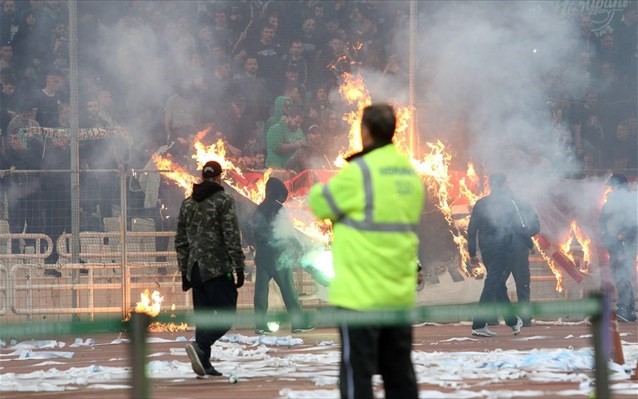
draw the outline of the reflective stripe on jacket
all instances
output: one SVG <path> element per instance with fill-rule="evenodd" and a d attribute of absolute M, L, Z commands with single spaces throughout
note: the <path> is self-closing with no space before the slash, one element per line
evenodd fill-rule
<path fill-rule="evenodd" d="M 419 239 L 416 233 L 424 202 L 424 188 L 409 159 L 398 151 L 391 143 L 365 154 L 353 160 L 325 185 L 312 186 L 309 196 L 310 207 L 318 218 L 333 220 L 334 241 L 332 247 L 335 277 L 330 286 L 329 300 L 334 305 L 357 310 L 410 307 L 414 304 L 417 269 L 417 254 Z"/>

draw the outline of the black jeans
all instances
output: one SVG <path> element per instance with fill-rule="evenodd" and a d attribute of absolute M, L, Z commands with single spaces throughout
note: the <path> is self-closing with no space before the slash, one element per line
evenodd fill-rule
<path fill-rule="evenodd" d="M 482 260 L 487 270 L 487 275 L 485 279 L 484 286 L 479 300 L 479 304 L 497 303 L 504 303 L 509 304 L 511 303 L 507 294 L 506 281 L 512 271 L 511 266 L 511 252 L 507 250 L 494 250 L 496 251 L 485 252 L 481 254 Z M 486 326 L 487 320 L 480 318 L 475 318 L 472 325 L 472 329 L 479 329 Z M 514 326 L 517 322 L 516 317 L 511 317 L 504 320 L 508 326 Z"/>
<path fill-rule="evenodd" d="M 527 247 L 515 250 L 511 254 L 511 263 L 512 275 L 515 281 L 518 303 L 530 303 L 530 288 L 531 282 L 529 264 L 529 250 Z M 527 317 L 522 321 L 527 322 L 531 321 L 531 317 Z"/>
<path fill-rule="evenodd" d="M 301 308 L 294 285 L 293 271 L 289 268 L 277 269 L 276 266 L 263 261 L 256 261 L 256 271 L 254 301 L 254 309 L 257 319 L 257 329 L 266 329 L 266 315 L 268 307 L 269 284 L 272 278 L 280 288 L 285 307 L 289 314 L 301 313 Z M 292 326 L 293 329 L 303 326 Z"/>
<path fill-rule="evenodd" d="M 374 326 L 362 327 L 352 327 L 343 326 L 339 328 L 342 345 L 339 380 L 341 398 L 348 399 L 373 399 L 372 375 L 381 373 L 385 392 L 385 399 L 418 399 L 418 388 L 411 358 L 412 344 L 412 326 L 403 326 L 381 327 Z"/>
<path fill-rule="evenodd" d="M 233 276 L 224 275 L 204 282 L 202 282 L 197 263 L 193 268 L 191 278 L 193 306 L 196 313 L 200 311 L 235 311 L 237 306 L 237 301 L 238 293 L 235 285 Z M 202 364 L 204 368 L 211 368 L 210 364 L 211 346 L 228 331 L 233 325 L 226 326 L 221 326 L 215 329 L 207 329 L 196 326 L 195 340 L 199 348 L 203 350 L 205 360 Z"/>

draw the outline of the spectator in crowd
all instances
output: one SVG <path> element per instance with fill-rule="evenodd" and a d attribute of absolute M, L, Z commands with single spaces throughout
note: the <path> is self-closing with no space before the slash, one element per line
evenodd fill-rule
<path fill-rule="evenodd" d="M 329 43 L 329 49 L 322 53 L 317 63 L 318 70 L 317 74 L 319 79 L 326 84 L 329 89 L 331 89 L 338 86 L 338 81 L 344 73 L 349 73 L 351 70 L 351 58 L 347 51 L 344 39 L 335 35 Z"/>
<path fill-rule="evenodd" d="M 293 268 L 301 257 L 302 248 L 294 228 L 283 204 L 288 196 L 288 191 L 281 180 L 271 177 L 266 183 L 264 200 L 257 208 L 254 214 L 255 250 L 256 277 L 255 281 L 254 308 L 257 320 L 255 334 L 270 334 L 271 332 L 266 322 L 266 315 L 268 308 L 268 302 L 269 282 L 274 279 L 280 289 L 287 311 L 293 318 L 291 329 L 293 333 L 310 332 L 314 327 L 300 324 L 296 324 L 294 316 L 301 313 L 301 308 L 294 285 L 293 274 Z"/>
<path fill-rule="evenodd" d="M 44 209 L 45 233 L 56 243 L 61 234 L 71 232 L 71 186 L 68 174 L 54 172 L 46 173 L 42 177 L 42 192 L 45 193 L 42 202 Z M 43 171 L 56 170 L 71 170 L 71 158 L 68 138 L 44 138 L 41 167 Z M 68 117 L 67 111 L 69 106 L 63 103 L 59 106 L 57 127 L 64 127 Z M 45 262 L 55 264 L 58 260 L 58 252 L 54 250 Z M 81 227 L 87 227 L 84 223 Z"/>
<path fill-rule="evenodd" d="M 12 42 L 14 46 L 14 55 L 18 68 L 23 69 L 28 67 L 41 68 L 46 52 L 46 41 L 38 27 L 35 13 L 32 11 L 27 11 L 22 18 L 22 23 Z"/>
<path fill-rule="evenodd" d="M 227 11 L 222 7 L 218 7 L 214 12 L 214 16 L 212 28 L 212 34 L 215 38 L 215 40 L 226 48 L 230 48 L 233 44 L 233 34 L 229 28 L 227 15 Z"/>
<path fill-rule="evenodd" d="M 79 124 L 80 128 L 90 129 L 91 128 L 103 128 L 107 127 L 107 122 L 100 118 L 100 108 L 99 101 L 95 98 L 90 98 L 85 101 L 84 105 L 85 105 L 83 112 L 80 113 Z"/>
<path fill-rule="evenodd" d="M 309 67 L 306 59 L 303 53 L 304 49 L 302 41 L 299 39 L 293 39 L 290 45 L 288 54 L 284 55 L 283 60 L 286 71 L 292 70 L 296 70 L 298 74 L 297 82 L 303 85 L 307 85 Z"/>
<path fill-rule="evenodd" d="M 310 126 L 306 135 L 306 142 L 297 150 L 294 153 L 285 165 L 285 168 L 299 172 L 308 169 L 331 169 L 331 165 L 322 147 L 322 139 L 319 126 L 315 125 Z"/>
<path fill-rule="evenodd" d="M 598 168 L 601 164 L 601 152 L 605 138 L 602 121 L 603 117 L 598 100 L 598 94 L 591 90 L 586 93 L 584 104 L 580 108 L 575 111 L 572 126 L 574 133 L 576 151 L 580 158 L 584 159 L 586 154 L 592 159 L 592 168 Z"/>
<path fill-rule="evenodd" d="M 242 153 L 246 153 L 246 149 L 250 146 L 250 142 L 256 140 L 255 133 L 255 127 L 245 113 L 246 109 L 246 101 L 243 97 L 235 95 L 226 105 L 219 108 L 216 114 L 215 119 L 217 126 L 229 144 L 236 148 Z"/>
<path fill-rule="evenodd" d="M 167 142 L 175 141 L 179 138 L 186 139 L 196 132 L 200 124 L 201 105 L 196 96 L 191 81 L 184 79 L 179 86 L 177 92 L 168 98 L 164 107 L 164 130 Z"/>
<path fill-rule="evenodd" d="M 636 84 L 636 60 L 635 53 L 638 46 L 638 39 L 635 33 L 638 29 L 638 12 L 635 5 L 629 5 L 624 9 L 622 19 L 620 24 L 614 32 L 614 37 L 618 53 L 618 57 L 616 66 L 621 77 L 623 79 L 634 85 Z"/>
<path fill-rule="evenodd" d="M 244 73 L 239 75 L 235 79 L 235 84 L 240 96 L 246 99 L 246 116 L 253 126 L 258 122 L 265 122 L 267 115 L 267 107 L 263 105 L 268 103 L 269 97 L 265 81 L 257 75 L 259 67 L 257 58 L 253 56 L 248 56 L 244 63 Z"/>
<path fill-rule="evenodd" d="M 36 110 L 36 121 L 43 127 L 57 127 L 59 122 L 59 117 L 58 112 L 59 106 L 62 102 L 62 99 L 58 93 L 62 90 L 63 80 L 61 72 L 52 68 L 46 75 L 46 82 L 45 87 L 35 92 L 33 96 L 33 105 Z"/>
<path fill-rule="evenodd" d="M 14 38 L 21 26 L 20 20 L 16 11 L 16 4 L 14 0 L 6 0 L 2 2 L 2 13 L 0 16 L 0 42 L 5 43 L 13 41 Z"/>
<path fill-rule="evenodd" d="M 281 60 L 283 53 L 279 45 L 274 41 L 275 33 L 275 28 L 270 25 L 265 25 L 261 31 L 260 40 L 256 42 L 248 42 L 238 57 L 242 59 L 247 56 L 253 56 L 257 59 L 259 67 L 258 75 L 266 80 L 268 87 L 270 98 L 275 98 L 276 94 L 281 90 L 282 75 L 281 68 Z"/>
<path fill-rule="evenodd" d="M 319 85 L 313 93 L 313 97 L 311 98 L 310 103 L 312 105 L 319 111 L 319 115 L 322 122 L 327 117 L 328 113 L 333 110 L 333 106 L 329 99 L 328 94 L 327 88 L 323 85 Z"/>
<path fill-rule="evenodd" d="M 3 136 L 7 132 L 7 128 L 12 118 L 13 118 L 18 114 L 17 109 L 18 104 L 17 101 L 17 96 L 15 92 L 15 79 L 6 80 L 2 85 L 2 90 L 0 93 L 0 130 Z M 1 152 L 1 145 L 0 150 Z"/>
<path fill-rule="evenodd" d="M 612 190 L 607 197 L 599 219 L 601 238 L 609 253 L 611 269 L 618 297 L 616 307 L 616 313 L 619 321 L 626 322 L 636 322 L 635 305 L 636 300 L 631 282 L 636 280 L 635 258 L 638 252 L 638 213 L 636 192 L 629 190 L 627 177 L 622 174 L 613 174 L 609 179 L 608 184 Z"/>
<path fill-rule="evenodd" d="M 636 170 L 638 167 L 638 154 L 636 150 L 636 140 L 635 133 L 632 135 L 628 128 L 626 120 L 618 124 L 615 133 L 615 135 L 608 150 L 608 159 L 612 160 L 613 164 L 611 165 L 613 170 Z"/>
<path fill-rule="evenodd" d="M 317 32 L 316 27 L 316 22 L 314 17 L 307 17 L 303 19 L 301 27 L 301 35 L 300 40 L 302 43 L 303 49 L 303 53 L 305 57 L 309 62 L 314 63 L 317 59 L 317 55 L 320 48 L 320 38 Z"/>
<path fill-rule="evenodd" d="M 597 50 L 595 59 L 596 61 L 596 69 L 599 70 L 601 65 L 606 62 L 611 63 L 615 65 L 618 61 L 618 56 L 619 54 L 618 49 L 615 44 L 615 39 L 613 34 L 609 33 L 603 36 L 600 41 L 600 44 Z"/>
<path fill-rule="evenodd" d="M 274 125 L 278 123 L 282 120 L 283 116 L 287 114 L 290 110 L 291 104 L 290 98 L 282 96 L 277 97 L 274 103 L 273 114 L 266 122 L 264 128 L 264 134 Z"/>
<path fill-rule="evenodd" d="M 13 45 L 9 42 L 7 42 L 2 44 L 0 48 L 0 71 L 9 68 L 13 68 L 14 64 L 13 59 Z"/>
<path fill-rule="evenodd" d="M 102 121 L 107 128 L 112 128 L 118 126 L 117 120 L 114 116 L 114 111 L 111 92 L 105 88 L 100 88 L 98 95 L 98 102 L 99 108 L 98 119 Z"/>
<path fill-rule="evenodd" d="M 293 106 L 280 122 L 272 126 L 268 131 L 266 135 L 267 156 L 266 161 L 266 166 L 270 168 L 280 169 L 284 168 L 286 164 L 292 156 L 294 152 L 302 147 L 305 142 L 305 137 L 300 128 L 303 122 L 303 113 L 301 109 Z"/>
<path fill-rule="evenodd" d="M 232 95 L 233 83 L 231 72 L 230 60 L 227 58 L 218 61 L 215 65 L 213 75 L 209 81 L 207 90 L 208 96 L 208 101 L 204 104 L 207 109 L 207 113 L 213 114 L 228 101 L 228 97 Z"/>
<path fill-rule="evenodd" d="M 39 174 L 22 174 L 16 173 L 4 178 L 8 185 L 7 196 L 8 200 L 10 232 L 15 234 L 26 233 L 43 233 L 44 217 L 41 199 L 43 194 Z M 30 140 L 21 132 L 22 128 L 37 126 L 33 121 L 33 110 L 30 104 L 26 101 L 18 104 L 18 113 L 9 124 L 7 141 L 4 155 L 3 153 L 0 169 L 19 170 L 41 170 L 42 148 L 38 140 L 34 139 Z M 12 240 L 12 253 L 24 253 L 24 248 L 20 246 L 19 240 Z"/>

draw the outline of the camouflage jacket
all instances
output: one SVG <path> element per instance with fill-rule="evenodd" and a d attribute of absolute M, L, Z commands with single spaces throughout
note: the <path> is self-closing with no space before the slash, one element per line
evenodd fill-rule
<path fill-rule="evenodd" d="M 202 282 L 231 272 L 235 270 L 243 270 L 245 257 L 242 250 L 240 232 L 234 199 L 224 191 L 222 186 L 212 181 L 194 185 L 192 195 L 183 201 L 180 209 L 175 240 L 175 245 L 179 268 L 191 281 L 192 266 L 197 262 L 199 266 Z"/>

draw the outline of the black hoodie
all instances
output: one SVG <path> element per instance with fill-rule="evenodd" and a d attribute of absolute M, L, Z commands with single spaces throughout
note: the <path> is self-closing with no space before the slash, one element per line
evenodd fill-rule
<path fill-rule="evenodd" d="M 274 221 L 282 207 L 288 196 L 288 191 L 283 182 L 276 178 L 270 178 L 266 184 L 264 201 L 258 205 L 254 215 L 254 222 L 256 250 L 255 259 L 257 263 L 262 264 L 275 265 L 282 251 L 282 246 L 278 244 L 274 238 Z"/>
<path fill-rule="evenodd" d="M 220 191 L 224 191 L 224 189 L 221 185 L 216 182 L 211 182 L 205 181 L 199 184 L 194 184 L 193 187 L 192 197 L 196 202 L 201 202 L 212 195 Z"/>

